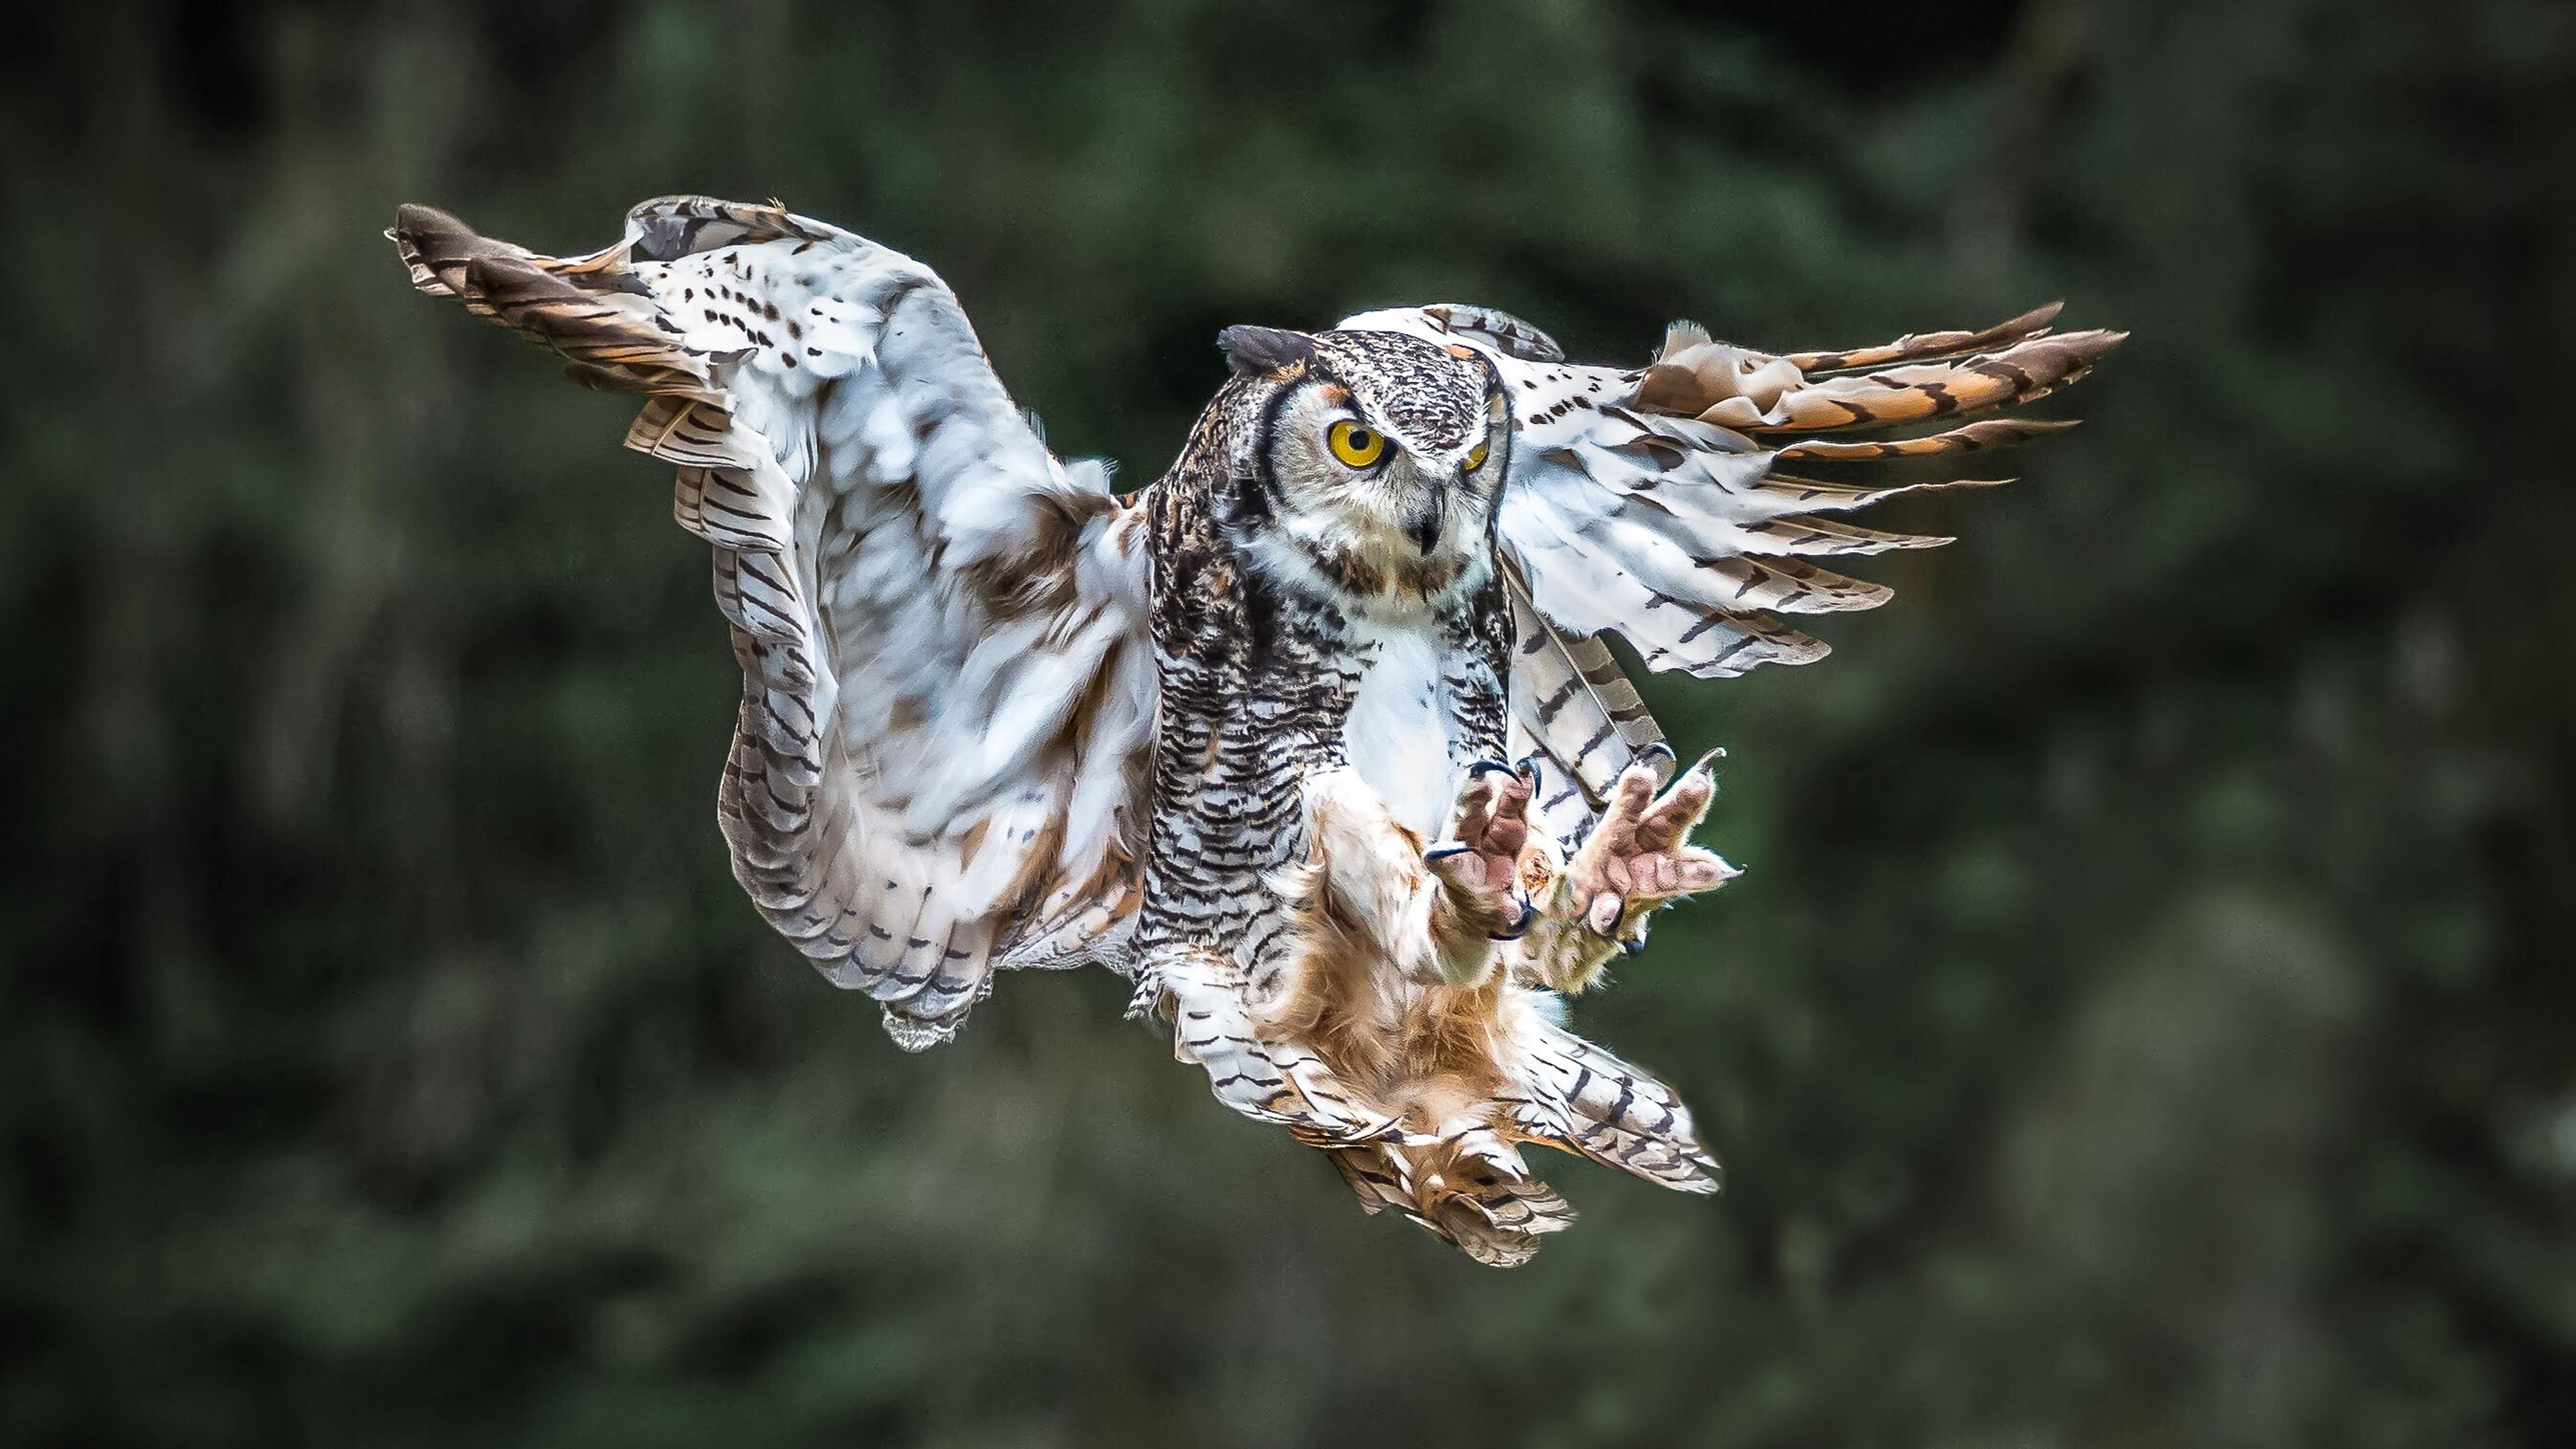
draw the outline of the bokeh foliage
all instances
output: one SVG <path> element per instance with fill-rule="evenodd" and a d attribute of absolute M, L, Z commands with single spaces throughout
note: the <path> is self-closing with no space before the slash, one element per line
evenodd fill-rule
<path fill-rule="evenodd" d="M 4 109 L 13 424 L 0 439 L 0 688 L 17 760 L 0 814 L 0 1441 L 35 1444 L 899 1444 L 2487 1445 L 2576 1443 L 2576 593 L 2560 343 L 2576 331 L 2576 24 L 2549 0 L 2045 0 L 1958 6 L 991 4 L 481 3 L 448 7 L 243 3 L 50 7 L 21 22 Z M 761 927 L 729 881 L 709 806 L 735 690 L 699 547 L 668 523 L 665 469 L 613 449 L 629 405 L 558 386 L 539 357 L 410 293 L 375 230 L 412 198 L 545 248 L 595 246 L 633 199 L 678 189 L 784 199 L 932 260 L 1056 445 L 1154 476 L 1221 372 L 1209 341 L 1229 322 L 1314 325 L 1362 305 L 1456 297 L 1520 310 L 1592 358 L 1640 357 L 1674 314 L 1755 345 L 1833 345 L 1997 318 L 2048 295 L 2137 337 L 2064 403 L 2092 426 L 2011 460 L 2019 485 L 1900 510 L 1961 544 L 1864 570 L 1901 590 L 1883 614 L 1829 619 L 1830 663 L 1652 694 L 1683 743 L 1732 749 L 1710 838 L 1752 874 L 1677 916 L 1580 1024 L 1684 1088 L 1730 1169 L 1713 1203 L 1554 1163 L 1587 1220 L 1519 1272 L 1484 1271 L 1400 1224 L 1362 1218 L 1322 1160 L 1217 1108 L 1098 973 L 1008 979 L 954 1048 L 907 1059 Z"/>

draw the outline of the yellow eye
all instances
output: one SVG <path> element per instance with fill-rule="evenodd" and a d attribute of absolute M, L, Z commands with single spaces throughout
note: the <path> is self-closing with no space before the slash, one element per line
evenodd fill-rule
<path fill-rule="evenodd" d="M 1343 419 L 1331 425 L 1327 435 L 1328 446 L 1335 457 L 1346 466 L 1357 469 L 1373 468 L 1385 454 L 1387 443 L 1383 435 L 1361 424 Z"/>
<path fill-rule="evenodd" d="M 1486 463 L 1490 450 L 1489 443 L 1480 442 L 1465 456 L 1463 468 L 1466 473 L 1475 473 Z"/>

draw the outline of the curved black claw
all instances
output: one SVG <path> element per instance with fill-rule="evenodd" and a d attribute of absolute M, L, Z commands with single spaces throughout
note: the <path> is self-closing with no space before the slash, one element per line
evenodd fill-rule
<path fill-rule="evenodd" d="M 1423 860 L 1428 861 L 1443 860 L 1471 852 L 1472 847 L 1464 843 L 1446 843 L 1435 845 L 1424 852 Z"/>
<path fill-rule="evenodd" d="M 1535 752 L 1525 756 L 1514 765 L 1515 772 L 1535 787 L 1540 777 L 1541 756 Z"/>
<path fill-rule="evenodd" d="M 1474 762 L 1467 768 L 1471 779 L 1479 778 L 1488 773 L 1514 774 L 1514 768 L 1509 764 L 1500 760 L 1485 759 Z"/>
<path fill-rule="evenodd" d="M 1538 912 L 1533 899 L 1525 892 L 1519 892 L 1516 898 L 1518 913 L 1506 931 L 1489 933 L 1489 939 L 1500 942 L 1516 941 L 1522 938 L 1537 918 Z"/>
<path fill-rule="evenodd" d="M 1660 755 L 1666 762 L 1677 761 L 1677 755 L 1668 742 L 1659 739 L 1650 743 L 1638 752 L 1637 758 L 1641 760 Z"/>

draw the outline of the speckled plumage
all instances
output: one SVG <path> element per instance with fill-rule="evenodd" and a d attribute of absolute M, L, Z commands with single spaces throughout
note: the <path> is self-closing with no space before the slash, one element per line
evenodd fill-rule
<path fill-rule="evenodd" d="M 1872 608 L 1887 594 L 1807 560 L 1937 544 L 1826 518 L 1901 490 L 1796 476 L 1795 461 L 1937 456 L 2018 440 L 2047 426 L 1986 419 L 1895 442 L 1821 436 L 2028 402 L 2078 377 L 2119 335 L 2047 332 L 2052 308 L 1979 333 L 1933 333 L 1854 352 L 1763 355 L 1677 325 L 1645 368 L 1581 367 L 1525 321 L 1452 305 L 1370 312 L 1321 333 L 1228 329 L 1229 377 L 1160 481 L 1121 499 L 1098 464 L 1059 462 L 1007 398 L 949 289 L 915 261 L 784 209 L 676 196 L 638 206 L 618 244 L 582 257 L 552 258 L 482 237 L 441 212 L 406 206 L 391 233 L 416 284 L 562 353 L 577 381 L 645 398 L 627 444 L 680 465 L 675 514 L 710 545 L 745 689 L 718 810 L 739 879 L 761 912 L 835 983 L 876 999 L 898 1044 L 917 1050 L 950 1038 L 1001 968 L 1107 964 L 1229 1106 L 1325 1150 L 1370 1211 L 1391 1207 L 1488 1263 L 1519 1263 L 1573 1216 L 1517 1149 L 1551 1144 L 1685 1191 L 1714 1191 L 1714 1164 L 1672 1090 L 1564 1027 L 1561 1002 L 1642 941 L 1650 911 L 1735 873 L 1687 839 L 1714 790 L 1704 771 L 1682 771 L 1600 635 L 1621 633 L 1650 667 L 1721 678 L 1826 652 L 1767 613 Z"/>

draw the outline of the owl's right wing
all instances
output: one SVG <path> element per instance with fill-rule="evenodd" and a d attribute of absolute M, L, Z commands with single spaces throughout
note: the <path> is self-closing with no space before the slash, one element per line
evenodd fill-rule
<path fill-rule="evenodd" d="M 1483 354 L 1498 372 L 1514 409 L 1512 449 L 1497 523 L 1516 620 L 1510 747 L 1538 755 L 1543 782 L 1536 808 L 1560 836 L 1586 829 L 1623 769 L 1640 759 L 1669 772 L 1661 732 L 1600 635 L 1621 634 L 1650 669 L 1727 679 L 1764 664 L 1805 664 L 1826 656 L 1829 646 L 1775 617 L 1876 608 L 1892 592 L 1812 562 L 1942 545 L 1950 539 L 1892 533 L 1844 523 L 1841 516 L 1904 491 L 1975 484 L 1806 477 L 1806 466 L 1955 455 L 2020 441 L 2071 423 L 1960 416 L 2029 403 L 2075 381 L 2126 334 L 2108 331 L 2051 332 L 2054 304 L 1985 330 L 1915 334 L 1875 348 L 1774 354 L 1722 344 L 1691 323 L 1673 325 L 1653 362 L 1628 369 L 1570 363 L 1554 341 L 1524 321 L 1486 308 L 1437 305 L 1363 314 L 1340 325 L 1404 331 Z M 1882 430 L 1919 422 L 1941 429 L 1888 439 Z"/>
<path fill-rule="evenodd" d="M 894 1039 L 915 1050 L 949 1038 L 999 966 L 1064 965 L 1117 956 L 1136 905 L 1137 808 L 1158 687 L 1145 625 L 1144 535 L 1097 463 L 1060 464 L 1001 387 L 953 293 L 920 262 L 784 209 L 674 196 L 636 207 L 619 242 L 590 256 L 556 259 L 482 237 L 443 212 L 406 205 L 390 233 L 418 288 L 509 326 L 566 358 L 575 381 L 646 397 L 626 445 L 678 464 L 677 521 L 714 546 L 716 594 L 744 674 L 744 693 L 718 807 L 738 879 L 766 917 L 834 982 L 880 1001 Z"/>

